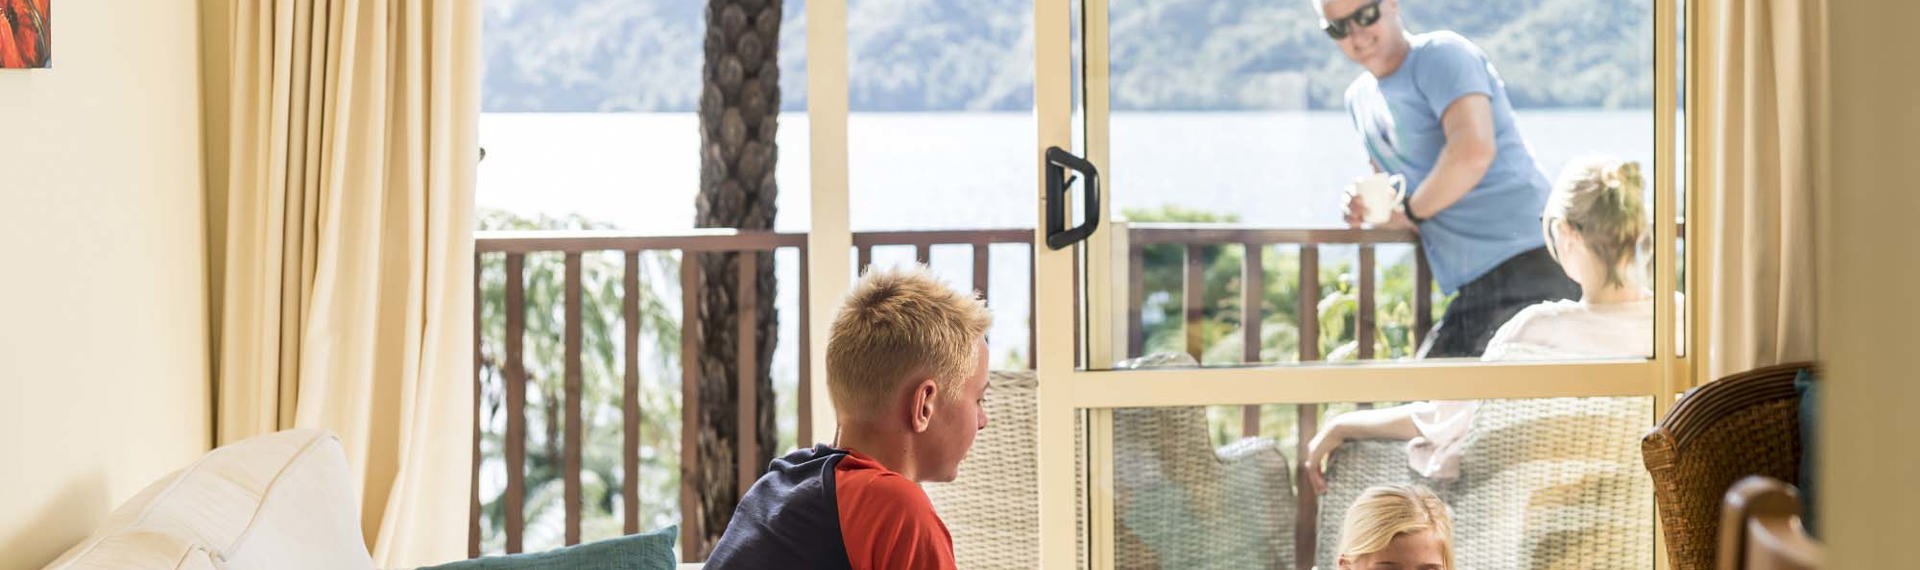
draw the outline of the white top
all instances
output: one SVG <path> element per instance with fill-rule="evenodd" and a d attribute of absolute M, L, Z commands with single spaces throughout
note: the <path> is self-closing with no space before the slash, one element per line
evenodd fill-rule
<path fill-rule="evenodd" d="M 1652 357 L 1654 298 L 1649 294 L 1642 300 L 1617 303 L 1591 304 L 1568 300 L 1544 302 L 1525 308 L 1498 329 L 1481 357 L 1483 361 L 1591 359 L 1595 358 Z M 1433 401 L 1408 404 L 1415 427 L 1421 435 L 1408 442 L 1409 465 L 1424 476 L 1439 480 L 1458 478 L 1460 461 L 1472 419 L 1481 403 L 1477 401 Z"/>
<path fill-rule="evenodd" d="M 1640 300 L 1617 303 L 1592 304 L 1568 300 L 1544 302 L 1523 309 L 1500 328 L 1490 341 L 1481 359 L 1487 361 L 1640 357 L 1652 357 L 1654 304 L 1652 295 Z"/>

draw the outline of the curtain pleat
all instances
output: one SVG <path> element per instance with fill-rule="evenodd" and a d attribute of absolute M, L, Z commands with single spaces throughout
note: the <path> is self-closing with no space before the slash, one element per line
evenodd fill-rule
<path fill-rule="evenodd" d="M 393 567 L 422 565 L 465 557 L 471 441 L 473 206 L 480 76 L 479 7 L 469 0 L 235 0 L 233 38 L 229 211 L 216 410 L 216 437 L 222 444 L 286 428 L 325 428 L 341 436 L 361 492 L 363 532 L 377 563 Z"/>
<path fill-rule="evenodd" d="M 1713 217 L 1707 255 L 1711 265 L 1705 331 L 1708 350 L 1705 380 L 1771 364 L 1815 358 L 1815 304 L 1814 211 L 1820 171 L 1815 142 L 1825 103 L 1825 1 L 1733 0 L 1718 7 L 1717 32 L 1704 37 L 1718 40 L 1716 70 L 1707 77 L 1714 129 L 1707 141 L 1710 166 L 1707 191 Z"/>

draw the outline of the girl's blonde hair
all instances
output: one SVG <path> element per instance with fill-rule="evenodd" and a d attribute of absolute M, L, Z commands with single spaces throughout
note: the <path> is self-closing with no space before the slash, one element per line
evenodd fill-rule
<path fill-rule="evenodd" d="M 1452 547 L 1452 526 L 1446 505 L 1427 487 L 1415 485 L 1387 485 L 1367 488 L 1347 511 L 1341 530 L 1339 554 L 1350 559 L 1384 550 L 1396 536 L 1430 530 L 1440 541 L 1443 567 L 1449 570 L 1455 568 Z"/>
<path fill-rule="evenodd" d="M 1644 186 L 1640 165 L 1636 162 L 1594 157 L 1575 160 L 1564 169 L 1543 214 L 1546 219 L 1562 218 L 1582 237 L 1588 250 L 1606 265 L 1605 281 L 1608 285 L 1623 286 L 1627 284 L 1621 269 L 1635 257 L 1646 238 L 1649 226 L 1642 198 Z"/>

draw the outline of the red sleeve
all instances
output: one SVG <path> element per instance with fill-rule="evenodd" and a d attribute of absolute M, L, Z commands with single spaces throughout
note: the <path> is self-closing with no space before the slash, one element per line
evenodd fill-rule
<path fill-rule="evenodd" d="M 843 540 L 853 570 L 929 569 L 942 570 L 956 568 L 951 536 L 923 490 L 915 483 L 872 462 L 849 456 L 836 465 L 835 487 Z"/>

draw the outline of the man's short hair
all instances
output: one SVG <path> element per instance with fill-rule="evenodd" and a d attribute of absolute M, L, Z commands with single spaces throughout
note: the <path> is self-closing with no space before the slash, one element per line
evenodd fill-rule
<path fill-rule="evenodd" d="M 991 315 L 984 303 L 973 295 L 960 293 L 937 280 L 922 265 L 909 268 L 871 271 L 857 282 L 833 320 L 826 353 L 829 393 L 840 415 L 861 418 L 881 412 L 904 384 L 916 378 L 934 378 L 943 397 L 958 397 L 962 382 L 975 370 L 975 347 L 991 324 Z"/>
<path fill-rule="evenodd" d="M 1333 0 L 1307 0 L 1316 16 L 1322 19 L 1326 18 L 1325 4 Z"/>

